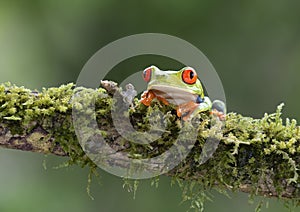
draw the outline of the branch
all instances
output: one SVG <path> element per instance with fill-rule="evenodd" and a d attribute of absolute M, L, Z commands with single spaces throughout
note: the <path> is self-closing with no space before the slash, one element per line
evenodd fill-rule
<path fill-rule="evenodd" d="M 213 128 L 208 113 L 202 113 L 197 117 L 202 121 L 196 124 L 198 134 L 196 143 L 187 158 L 175 168 L 166 174 L 176 179 L 188 182 L 196 182 L 206 188 L 216 187 L 220 189 L 226 189 L 243 191 L 254 195 L 258 195 L 299 200 L 300 194 L 300 182 L 298 176 L 298 165 L 300 161 L 300 129 L 295 120 L 287 119 L 284 125 L 281 116 L 282 104 L 274 114 L 266 114 L 262 119 L 255 119 L 234 113 L 229 113 L 226 118 L 226 123 L 222 130 L 218 147 L 212 158 L 202 165 L 199 158 L 204 145 Z M 6 84 L 0 86 L 0 143 L 1 147 L 69 157 L 71 163 L 96 167 L 82 149 L 76 137 L 72 119 L 72 98 L 75 86 L 70 84 L 55 88 L 44 89 L 40 92 L 34 91 L 21 87 Z M 172 107 L 163 105 L 157 102 L 150 107 L 146 107 L 134 99 L 133 107 L 126 112 L 135 128 L 142 132 L 148 130 L 150 126 L 149 121 L 152 114 L 158 111 L 162 111 L 164 115 L 164 121 L 167 125 L 167 131 L 160 139 L 147 145 L 135 144 L 123 138 L 116 129 L 112 121 L 111 112 L 117 103 L 111 98 L 114 92 L 124 99 L 118 102 L 124 104 L 123 100 L 131 101 L 115 84 L 110 82 L 103 84 L 106 89 L 75 88 L 85 92 L 86 96 L 97 94 L 96 107 L 97 121 L 100 131 L 110 145 L 119 152 L 125 152 L 134 157 L 152 157 L 166 151 L 176 140 L 176 133 L 187 124 L 178 119 Z M 122 166 L 122 159 L 113 162 Z M 78 104 L 75 108 L 79 108 L 83 105 Z"/>

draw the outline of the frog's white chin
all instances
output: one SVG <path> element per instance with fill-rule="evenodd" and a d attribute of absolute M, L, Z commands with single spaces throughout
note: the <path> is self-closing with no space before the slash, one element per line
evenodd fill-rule
<path fill-rule="evenodd" d="M 161 97 L 165 99 L 170 103 L 176 105 L 178 105 L 192 101 L 195 102 L 198 96 L 198 95 L 187 91 L 187 90 L 174 87 L 159 85 L 154 85 L 149 89 L 153 91 L 155 95 Z"/>

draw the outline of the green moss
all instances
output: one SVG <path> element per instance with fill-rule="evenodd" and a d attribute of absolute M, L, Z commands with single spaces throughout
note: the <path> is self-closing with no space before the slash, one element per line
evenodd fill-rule
<path fill-rule="evenodd" d="M 57 88 L 53 88 L 45 89 L 40 93 L 7 83 L 0 86 L 0 121 L 9 128 L 12 134 L 17 134 L 21 135 L 29 133 L 33 129 L 37 127 L 41 128 L 55 139 L 55 143 L 60 145 L 63 149 L 70 157 L 70 164 L 72 163 L 81 165 L 89 164 L 93 167 L 92 163 L 88 158 L 83 157 L 84 153 L 75 136 L 71 115 L 72 107 L 70 101 L 73 94 L 74 85 L 72 84 L 64 85 Z M 45 148 L 45 153 L 47 148 L 54 148 L 45 143 L 44 135 L 40 133 L 31 133 L 26 139 L 31 144 L 42 149 Z"/>
<path fill-rule="evenodd" d="M 203 207 L 204 200 L 211 199 L 207 191 L 217 186 L 218 190 L 223 194 L 228 189 L 235 191 L 240 189 L 241 185 L 249 185 L 253 189 L 249 191 L 252 195 L 258 194 L 257 186 L 264 183 L 268 186 L 273 186 L 281 200 L 285 199 L 284 194 L 286 188 L 291 185 L 294 189 L 291 195 L 294 199 L 294 204 L 299 204 L 300 188 L 299 174 L 300 150 L 300 129 L 295 119 L 288 119 L 284 122 L 281 117 L 283 105 L 279 106 L 274 114 L 266 114 L 260 120 L 234 113 L 227 114 L 225 125 L 217 136 L 220 140 L 219 146 L 211 159 L 201 165 L 200 156 L 208 137 L 216 132 L 213 127 L 208 113 L 201 113 L 191 122 L 183 122 L 176 117 L 176 112 L 172 106 L 166 106 L 155 100 L 149 108 L 141 104 L 135 98 L 133 107 L 121 114 L 121 116 L 128 117 L 136 130 L 140 132 L 148 131 L 152 126 L 154 134 L 160 135 L 162 127 L 165 129 L 162 135 L 155 141 L 150 144 L 136 144 L 130 141 L 137 139 L 138 134 L 132 134 L 132 140 L 119 139 L 118 144 L 120 148 L 134 158 L 148 158 L 156 156 L 169 149 L 174 143 L 180 130 L 185 131 L 187 141 L 195 135 L 189 134 L 194 126 L 198 129 L 197 141 L 187 158 L 168 174 L 183 190 L 183 201 L 191 201 L 191 207 L 201 211 Z M 53 148 L 57 145 L 61 146 L 70 158 L 67 165 L 90 166 L 91 173 L 95 173 L 97 167 L 86 155 L 76 137 L 72 119 L 72 98 L 75 86 L 71 84 L 61 86 L 57 88 L 43 89 L 40 93 L 6 83 L 8 84 L 0 85 L 0 120 L 2 124 L 9 128 L 12 134 L 28 134 L 38 126 L 54 138 L 55 142 L 52 147 L 48 147 L 43 142 L 48 139 L 41 134 L 32 134 L 33 137 L 28 137 L 29 142 L 41 148 Z M 81 91 L 76 100 L 75 109 L 84 113 L 85 117 L 80 121 L 87 126 L 95 113 L 92 109 L 84 110 L 88 104 L 92 104 L 95 97 L 96 114 L 100 133 L 110 144 L 115 142 L 114 137 L 118 135 L 113 126 L 111 114 L 118 104 L 122 105 L 122 98 L 115 100 L 102 88 L 98 89 L 76 88 L 76 91 Z M 138 181 L 129 186 L 132 191 L 136 192 Z M 90 173 L 88 184 L 92 178 Z M 158 179 L 154 184 L 158 186 Z"/>

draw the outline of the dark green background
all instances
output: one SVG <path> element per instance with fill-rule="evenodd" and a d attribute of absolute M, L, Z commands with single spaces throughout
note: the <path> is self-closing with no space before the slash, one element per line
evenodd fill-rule
<path fill-rule="evenodd" d="M 34 89 L 53 86 L 75 81 L 85 62 L 99 49 L 110 42 L 128 35 L 147 32 L 165 33 L 179 37 L 191 43 L 201 50 L 210 60 L 216 69 L 223 83 L 227 99 L 228 110 L 255 117 L 260 117 L 266 112 L 273 112 L 278 104 L 282 102 L 286 104 L 283 117 L 300 117 L 299 105 L 300 49 L 300 1 L 271 1 L 169 1 L 131 1 L 125 2 L 112 0 L 92 1 L 37 1 L 0 1 L 0 82 L 8 81 Z M 0 211 L 178 211 L 187 211 L 188 204 L 180 205 L 181 192 L 176 186 L 171 188 L 169 179 L 162 176 L 158 189 L 150 186 L 150 181 L 142 181 L 138 189 L 136 199 L 122 187 L 123 180 L 101 171 L 100 186 L 95 181 L 92 186 L 92 194 L 96 200 L 91 200 L 86 192 L 88 170 L 77 167 L 57 169 L 51 169 L 66 160 L 51 156 L 46 158 L 48 169 L 44 170 L 42 164 L 44 156 L 37 154 L 0 149 L 0 180 L 1 184 L 0 197 Z M 124 70 L 117 76 L 110 74 L 111 79 L 119 80 L 148 65 L 157 64 L 167 69 L 178 69 L 178 64 L 158 57 L 137 57 L 120 64 L 115 70 Z M 207 202 L 206 211 L 254 211 L 255 205 L 250 205 L 246 194 L 237 193 L 230 199 L 216 193 L 213 203 Z M 265 211 L 284 211 L 283 204 L 273 199 Z"/>

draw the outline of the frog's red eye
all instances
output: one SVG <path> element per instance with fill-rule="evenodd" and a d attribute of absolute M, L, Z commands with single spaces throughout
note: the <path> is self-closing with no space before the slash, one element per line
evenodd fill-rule
<path fill-rule="evenodd" d="M 194 84 L 197 80 L 197 72 L 196 74 L 195 70 L 191 69 L 187 69 L 183 71 L 182 74 L 182 79 L 185 83 L 190 84 Z"/>
<path fill-rule="evenodd" d="M 149 82 L 151 78 L 152 68 L 148 68 L 144 70 L 143 73 L 143 77 L 144 81 Z"/>

